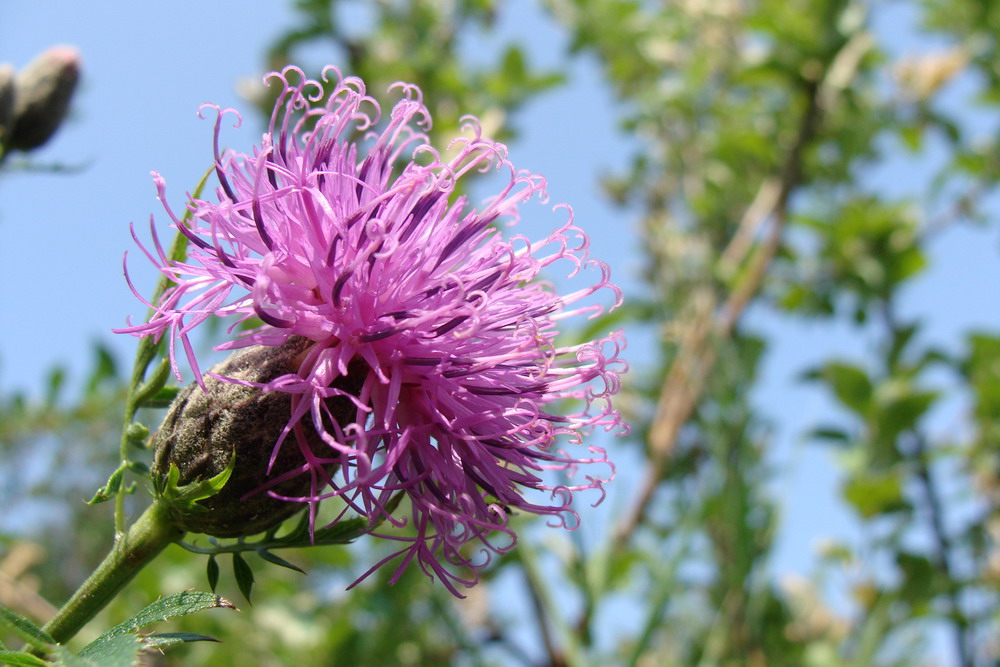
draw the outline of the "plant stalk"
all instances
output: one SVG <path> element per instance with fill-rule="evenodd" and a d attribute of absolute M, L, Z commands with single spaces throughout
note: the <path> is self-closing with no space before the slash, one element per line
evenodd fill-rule
<path fill-rule="evenodd" d="M 183 538 L 184 531 L 174 525 L 167 515 L 166 507 L 155 501 L 130 528 L 127 533 L 117 539 L 110 553 L 44 628 L 58 643 L 64 643 L 70 639 L 108 604 L 136 575 L 170 544 Z"/>

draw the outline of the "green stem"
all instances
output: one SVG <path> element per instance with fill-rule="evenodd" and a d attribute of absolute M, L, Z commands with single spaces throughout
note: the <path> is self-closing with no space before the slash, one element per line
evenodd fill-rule
<path fill-rule="evenodd" d="M 170 544 L 182 538 L 185 532 L 176 527 L 167 515 L 166 508 L 155 501 L 130 528 L 126 534 L 117 539 L 113 548 L 105 559 L 44 628 L 57 642 L 63 643 L 71 638 L 98 613 L 148 564 Z"/>

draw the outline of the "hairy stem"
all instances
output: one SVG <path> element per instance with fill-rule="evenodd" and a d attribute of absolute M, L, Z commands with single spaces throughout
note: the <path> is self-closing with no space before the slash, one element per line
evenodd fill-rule
<path fill-rule="evenodd" d="M 184 533 L 169 520 L 162 505 L 154 502 L 130 528 L 126 534 L 116 540 L 111 552 L 44 628 L 57 642 L 63 643 L 71 638 L 112 600 L 134 577 L 170 544 L 180 539 Z"/>

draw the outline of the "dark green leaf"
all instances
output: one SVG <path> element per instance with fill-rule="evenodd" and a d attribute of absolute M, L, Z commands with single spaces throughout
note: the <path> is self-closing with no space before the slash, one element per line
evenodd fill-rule
<path fill-rule="evenodd" d="M 929 558 L 923 555 L 904 551 L 896 554 L 896 563 L 903 575 L 899 595 L 916 607 L 927 606 L 933 597 L 947 590 L 947 580 Z"/>
<path fill-rule="evenodd" d="M 352 542 L 365 534 L 368 530 L 368 522 L 362 519 L 356 519 L 342 520 L 328 527 L 315 530 L 314 542 L 317 544 L 339 544 Z"/>
<path fill-rule="evenodd" d="M 44 651 L 56 642 L 49 634 L 29 620 L 4 606 L 0 604 L 0 624 L 8 629 L 21 639 L 35 648 Z"/>
<path fill-rule="evenodd" d="M 845 430 L 829 426 L 821 426 L 810 431 L 807 437 L 812 439 L 832 441 L 838 443 L 847 443 L 851 441 L 851 436 Z"/>
<path fill-rule="evenodd" d="M 265 549 L 258 549 L 257 552 L 260 557 L 266 561 L 282 567 L 306 574 L 306 572 L 301 568 L 278 556 Z"/>
<path fill-rule="evenodd" d="M 220 573 L 220 569 L 217 561 L 214 555 L 210 555 L 206 566 L 208 582 L 213 594 L 216 590 Z"/>
<path fill-rule="evenodd" d="M 254 580 L 254 576 L 252 570 L 245 560 L 238 552 L 233 552 L 233 564 L 234 572 L 239 589 L 249 603 Z"/>

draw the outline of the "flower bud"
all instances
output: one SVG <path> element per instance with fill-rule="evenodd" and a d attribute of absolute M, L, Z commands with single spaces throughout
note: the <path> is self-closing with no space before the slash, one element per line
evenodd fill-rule
<path fill-rule="evenodd" d="M 76 49 L 69 46 L 56 46 L 45 51 L 23 69 L 15 78 L 14 85 L 15 89 L 13 115 L 10 130 L 6 135 L 5 142 L 8 149 L 30 150 L 39 147 L 49 140 L 64 119 L 79 77 L 80 58 Z"/>
<path fill-rule="evenodd" d="M 312 480 L 308 474 L 295 475 L 276 485 L 266 486 L 270 480 L 303 467 L 305 460 L 294 433 L 288 436 L 278 451 L 273 466 L 269 467 L 275 445 L 291 417 L 292 395 L 278 391 L 269 391 L 218 380 L 212 374 L 246 382 L 265 383 L 298 370 L 301 357 L 313 342 L 303 337 L 294 337 L 280 347 L 257 346 L 236 351 L 228 359 L 212 368 L 203 378 L 206 391 L 196 384 L 189 385 L 174 400 L 155 438 L 152 476 L 155 488 L 163 491 L 172 465 L 179 470 L 178 487 L 213 478 L 226 469 L 235 455 L 235 464 L 229 479 L 219 492 L 199 502 L 192 508 L 172 507 L 176 524 L 185 530 L 223 537 L 247 536 L 268 530 L 304 508 L 307 503 L 282 500 L 270 496 L 268 490 L 284 496 L 297 497 L 310 493 Z M 316 456 L 331 457 L 331 450 L 316 434 L 308 418 L 300 422 L 306 443 Z M 331 413 L 341 422 L 354 421 L 355 409 L 353 403 L 343 396 L 326 399 Z M 361 387 L 356 375 L 345 379 L 339 388 L 349 391 Z M 329 475 L 335 471 L 336 464 L 326 468 Z"/>

